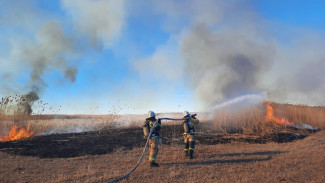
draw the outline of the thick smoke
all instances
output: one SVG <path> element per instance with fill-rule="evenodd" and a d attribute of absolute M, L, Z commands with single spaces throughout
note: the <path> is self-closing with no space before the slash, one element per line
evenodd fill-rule
<path fill-rule="evenodd" d="M 207 25 L 199 24 L 190 29 L 188 34 L 184 38 L 181 43 L 181 51 L 185 61 L 185 70 L 189 77 L 190 84 L 196 89 L 197 93 L 202 100 L 208 103 L 231 98 L 256 92 L 259 90 L 258 85 L 258 78 L 271 66 L 271 60 L 274 49 L 270 43 L 261 36 L 257 35 L 251 36 L 249 32 L 255 30 L 239 31 L 228 29 L 221 31 L 214 31 L 209 29 Z M 258 37 L 261 41 L 256 41 Z"/>
<path fill-rule="evenodd" d="M 171 38 L 176 38 L 178 42 L 179 60 L 183 66 L 183 76 L 188 82 L 188 86 L 196 91 L 197 97 L 208 106 L 214 106 L 241 96 L 253 95 L 265 93 L 269 99 L 274 101 L 306 104 L 313 105 L 324 105 L 325 101 L 322 96 L 325 91 L 323 74 L 325 53 L 323 52 L 325 37 L 315 31 L 299 31 L 279 23 L 269 22 L 257 13 L 250 3 L 237 0 L 227 1 L 209 0 L 197 1 L 193 0 L 187 1 L 177 1 L 167 0 L 162 2 L 154 2 L 156 12 L 166 17 L 164 22 L 165 30 L 172 34 Z M 273 34 L 281 30 L 287 36 L 285 41 Z"/>
<path fill-rule="evenodd" d="M 271 68 L 275 51 L 275 46 L 271 38 L 267 33 L 264 22 L 252 10 L 249 6 L 239 1 L 231 1 L 227 2 L 206 0 L 197 2 L 199 1 L 167 1 L 156 3 L 156 10 L 165 16 L 169 17 L 166 22 L 166 30 L 170 31 L 178 41 L 178 49 L 183 68 L 183 75 L 186 79 L 189 87 L 195 89 L 198 98 L 208 106 L 244 95 L 260 93 L 261 89 L 260 84 L 260 78 L 267 70 Z"/>
<path fill-rule="evenodd" d="M 22 109 L 21 113 L 24 114 L 32 114 L 33 110 L 32 109 L 32 105 L 35 104 L 33 103 L 39 99 L 38 94 L 36 92 L 32 91 L 25 95 L 21 96 L 20 101 L 20 105 L 17 105 L 23 108 Z"/>
<path fill-rule="evenodd" d="M 32 107 L 35 101 L 39 100 L 39 98 L 37 92 L 32 91 L 27 94 L 23 95 L 18 95 L 6 97 L 2 97 L 2 98 L 0 102 L 0 115 L 9 115 L 7 114 L 13 115 L 11 114 L 18 115 L 29 115 L 33 113 Z"/>

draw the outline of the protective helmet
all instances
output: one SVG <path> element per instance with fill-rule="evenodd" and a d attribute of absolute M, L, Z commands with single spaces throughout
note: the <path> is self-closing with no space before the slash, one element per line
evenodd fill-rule
<path fill-rule="evenodd" d="M 184 116 L 187 116 L 191 114 L 187 111 L 185 111 L 183 112 Z"/>
<path fill-rule="evenodd" d="M 155 117 L 156 116 L 154 112 L 153 111 L 149 111 L 148 114 L 149 117 Z"/>

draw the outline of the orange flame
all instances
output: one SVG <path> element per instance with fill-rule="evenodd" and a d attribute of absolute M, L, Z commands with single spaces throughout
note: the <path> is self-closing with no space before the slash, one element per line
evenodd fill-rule
<path fill-rule="evenodd" d="M 264 102 L 266 103 L 267 115 L 265 117 L 267 121 L 274 122 L 277 124 L 282 125 L 292 125 L 295 124 L 291 122 L 284 118 L 284 117 L 280 119 L 274 116 L 273 109 L 271 105 L 271 102 L 267 101 Z"/>
<path fill-rule="evenodd" d="M 11 129 L 8 136 L 0 137 L 0 141 L 12 141 L 30 137 L 36 133 L 30 130 L 30 125 L 28 125 L 27 129 L 21 128 L 19 126 L 14 125 Z"/>

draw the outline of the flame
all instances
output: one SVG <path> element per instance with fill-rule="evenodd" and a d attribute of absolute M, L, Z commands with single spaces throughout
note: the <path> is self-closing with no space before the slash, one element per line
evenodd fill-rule
<path fill-rule="evenodd" d="M 0 137 L 0 141 L 12 141 L 30 137 L 36 133 L 30 130 L 30 125 L 28 125 L 27 129 L 21 128 L 19 126 L 14 125 L 11 129 L 8 136 Z"/>
<path fill-rule="evenodd" d="M 276 124 L 283 125 L 292 125 L 295 124 L 291 122 L 284 118 L 284 117 L 280 119 L 274 116 L 273 109 L 271 105 L 271 102 L 267 101 L 264 101 L 266 104 L 267 113 L 265 117 L 266 120 L 271 122 L 275 122 Z"/>

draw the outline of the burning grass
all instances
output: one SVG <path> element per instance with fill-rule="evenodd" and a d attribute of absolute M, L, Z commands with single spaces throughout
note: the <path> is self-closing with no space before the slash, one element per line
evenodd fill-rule
<path fill-rule="evenodd" d="M 265 103 L 257 105 L 253 107 L 244 109 L 240 111 L 217 111 L 215 114 L 213 119 L 209 122 L 210 124 L 208 129 L 209 131 L 222 132 L 226 134 L 238 133 L 247 134 L 253 134 L 261 136 L 268 136 L 282 131 L 299 130 L 299 126 L 304 126 L 305 123 L 315 128 L 309 128 L 309 130 L 321 129 L 325 129 L 325 107 L 314 107 L 272 103 L 266 100 Z"/>
<path fill-rule="evenodd" d="M 206 134 L 227 136 L 243 136 L 264 139 L 272 139 L 285 133 L 296 133 L 301 128 L 306 131 L 307 124 L 318 129 L 325 129 L 325 107 L 313 107 L 271 103 L 267 101 L 256 106 L 238 111 L 225 111 L 219 110 L 214 113 L 212 119 L 210 114 L 198 114 L 202 123 L 197 129 L 199 133 Z M 99 133 L 107 129 L 125 128 L 129 127 L 134 128 L 141 128 L 141 123 L 147 117 L 143 115 L 100 115 L 96 116 L 92 115 L 0 115 L 0 141 L 7 141 L 10 131 L 17 131 L 17 128 L 27 130 L 31 135 L 29 136 L 21 135 L 20 138 L 27 138 L 33 135 L 37 136 L 64 133 L 79 133 L 89 131 L 96 131 Z M 172 142 L 176 141 L 180 138 L 178 134 L 182 134 L 182 125 L 178 125 L 182 122 L 164 121 L 164 125 L 170 125 L 171 131 L 165 132 L 165 137 L 168 137 L 167 141 Z M 168 114 L 159 114 L 159 117 L 171 117 L 180 118 L 183 116 L 179 113 L 170 113 Z"/>
<path fill-rule="evenodd" d="M 91 115 L 2 115 L 0 118 L 0 137 L 9 136 L 10 131 L 16 126 L 21 129 L 27 130 L 33 133 L 32 135 L 38 136 L 54 134 L 65 133 L 79 133 L 87 131 L 98 131 L 99 133 L 103 130 L 107 129 L 116 128 L 122 126 L 118 122 L 120 116 L 116 115 L 99 115 L 95 116 Z M 26 138 L 25 136 L 21 136 L 22 138 Z"/>
<path fill-rule="evenodd" d="M 19 126 L 14 125 L 11 129 L 8 135 L 9 136 L 0 137 L 0 141 L 11 141 L 18 140 L 26 138 L 28 138 L 34 135 L 35 132 L 31 131 L 30 129 L 30 125 L 28 125 L 27 129 L 21 128 Z"/>
<path fill-rule="evenodd" d="M 161 182 L 277 182 L 281 181 L 298 182 L 304 182 L 308 181 L 321 182 L 325 180 L 323 175 L 324 169 L 324 131 L 314 134 L 314 130 L 297 128 L 291 124 L 308 124 L 323 130 L 325 125 L 324 108 L 270 103 L 273 117 L 268 120 L 268 103 L 240 111 L 217 111 L 213 118 L 206 114 L 198 114 L 201 122 L 197 128 L 197 138 L 196 159 L 192 161 L 183 158 L 182 122 L 167 121 L 163 122 L 162 135 L 163 144 L 159 149 L 158 161 L 161 165 L 158 171 L 150 170 L 145 160 L 140 166 L 125 182 L 152 182 L 152 174 Z M 13 126 L 17 125 L 35 132 L 33 136 L 21 140 L 0 142 L 0 180 L 7 182 L 103 182 L 122 175 L 132 168 L 137 161 L 145 143 L 140 123 L 147 117 L 143 115 L 133 116 L 120 116 L 116 115 L 94 116 L 14 115 L 0 116 L 1 133 L 7 136 Z M 181 114 L 176 113 L 172 114 L 159 114 L 159 117 L 171 117 L 180 118 Z M 283 118 L 289 122 L 279 124 L 274 120 Z M 294 142 L 288 144 L 274 143 L 276 142 Z M 294 141 L 298 139 L 305 139 L 300 141 Z"/>

